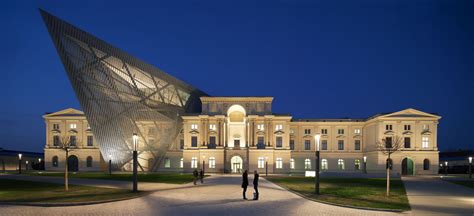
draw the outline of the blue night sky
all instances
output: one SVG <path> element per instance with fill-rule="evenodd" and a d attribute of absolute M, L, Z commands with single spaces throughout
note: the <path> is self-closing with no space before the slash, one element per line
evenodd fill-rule
<path fill-rule="evenodd" d="M 0 61 L 2 66 L 1 73 L 0 94 L 2 101 L 0 108 L 0 147 L 16 150 L 42 151 L 45 143 L 45 125 L 41 115 L 70 107 L 81 109 L 38 10 L 41 8 L 157 67 L 213 96 L 275 96 L 273 111 L 279 113 L 290 113 L 296 118 L 337 118 L 342 117 L 363 118 L 382 112 L 390 112 L 408 108 L 437 113 L 442 116 L 439 127 L 439 146 L 441 150 L 474 148 L 472 140 L 474 116 L 473 96 L 474 48 L 474 1 L 401 1 L 397 0 L 351 1 L 175 1 L 151 2 L 129 1 L 14 1 L 3 3 L 0 9 L 0 23 L 2 27 Z"/>

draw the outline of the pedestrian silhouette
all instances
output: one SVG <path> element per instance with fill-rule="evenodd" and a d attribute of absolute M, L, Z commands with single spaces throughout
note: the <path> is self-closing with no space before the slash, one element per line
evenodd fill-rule
<path fill-rule="evenodd" d="M 255 191 L 253 200 L 258 200 L 259 198 L 258 186 L 259 176 L 258 172 L 255 169 L 254 174 L 254 178 L 253 182 L 254 188 Z"/>
<path fill-rule="evenodd" d="M 246 195 L 247 188 L 249 183 L 248 182 L 248 172 L 246 169 L 242 175 L 242 181 L 243 195 L 243 199 L 247 200 Z"/>
<path fill-rule="evenodd" d="M 196 168 L 193 172 L 193 178 L 194 176 L 193 181 L 194 185 L 196 185 L 197 180 L 198 176 L 198 172 Z"/>
<path fill-rule="evenodd" d="M 202 184 L 203 184 L 204 174 L 204 172 L 202 168 L 199 173 L 199 177 Z"/>

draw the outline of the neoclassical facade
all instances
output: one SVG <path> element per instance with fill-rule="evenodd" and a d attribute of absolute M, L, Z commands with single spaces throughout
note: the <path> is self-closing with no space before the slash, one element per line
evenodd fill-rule
<path fill-rule="evenodd" d="M 151 136 L 140 137 L 140 166 L 143 171 L 178 172 L 191 172 L 195 169 L 203 169 L 210 173 L 239 173 L 245 169 L 280 174 L 301 174 L 315 169 L 315 142 L 314 135 L 321 134 L 321 172 L 363 172 L 365 155 L 368 172 L 384 172 L 387 156 L 377 150 L 377 142 L 388 137 L 402 137 L 403 148 L 392 156 L 393 172 L 408 175 L 437 173 L 438 156 L 437 139 L 437 127 L 440 116 L 412 109 L 407 109 L 397 112 L 375 115 L 366 119 L 294 119 L 289 115 L 272 113 L 272 97 L 200 97 L 202 104 L 202 113 L 182 115 L 182 129 L 156 170 L 151 169 L 154 158 L 151 151 L 147 151 L 145 143 L 155 139 L 153 126 L 143 124 L 141 131 L 148 131 Z M 47 142 L 45 150 L 46 170 L 64 169 L 62 162 L 64 153 L 57 149 L 54 139 L 62 134 L 76 136 L 77 148 L 71 153 L 72 157 L 77 157 L 79 171 L 103 170 L 106 166 L 98 148 L 94 142 L 93 135 L 82 112 L 72 109 L 68 109 L 44 116 L 47 127 Z M 128 170 L 130 165 L 126 163 L 121 169 Z"/>

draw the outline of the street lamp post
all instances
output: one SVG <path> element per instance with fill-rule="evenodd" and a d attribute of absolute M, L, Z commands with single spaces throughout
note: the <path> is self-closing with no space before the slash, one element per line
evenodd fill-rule
<path fill-rule="evenodd" d="M 367 156 L 365 156 L 363 157 L 364 167 L 364 173 L 367 174 Z"/>
<path fill-rule="evenodd" d="M 206 156 L 203 156 L 203 161 L 202 166 L 203 176 L 205 172 L 205 160 Z"/>
<path fill-rule="evenodd" d="M 137 170 L 138 166 L 137 155 L 138 137 L 138 136 L 135 132 L 133 135 L 133 192 L 138 192 L 137 186 L 138 178 Z"/>
<path fill-rule="evenodd" d="M 19 174 L 23 173 L 21 171 L 22 158 L 22 154 L 20 154 L 22 153 L 18 154 L 19 162 Z"/>
<path fill-rule="evenodd" d="M 266 172 L 266 176 L 268 176 L 268 157 L 265 157 L 265 164 Z"/>
<path fill-rule="evenodd" d="M 449 162 L 445 161 L 445 176 L 449 175 L 448 174 L 448 163 Z"/>
<path fill-rule="evenodd" d="M 316 179 L 315 186 L 315 193 L 319 195 L 320 193 L 320 173 L 319 175 L 320 167 L 320 134 L 316 134 L 315 136 L 316 158 L 316 171 L 315 175 Z"/>
<path fill-rule="evenodd" d="M 469 178 L 472 179 L 472 157 L 471 156 L 468 158 L 469 162 Z"/>
<path fill-rule="evenodd" d="M 28 167 L 29 161 L 25 161 L 26 165 L 25 168 L 25 172 L 28 172 Z"/>
<path fill-rule="evenodd" d="M 38 169 L 41 170 L 42 170 L 42 164 L 41 163 L 42 159 L 40 158 L 38 158 L 39 164 Z"/>
<path fill-rule="evenodd" d="M 109 175 L 112 175 L 112 156 L 113 155 L 109 154 Z"/>

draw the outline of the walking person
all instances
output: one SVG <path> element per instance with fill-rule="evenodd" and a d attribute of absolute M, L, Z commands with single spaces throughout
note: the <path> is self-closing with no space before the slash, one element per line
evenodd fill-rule
<path fill-rule="evenodd" d="M 201 182 L 201 184 L 203 184 L 204 174 L 204 172 L 202 168 L 199 173 L 199 177 Z"/>
<path fill-rule="evenodd" d="M 246 169 L 242 175 L 242 181 L 243 195 L 243 199 L 246 200 L 247 200 L 246 195 L 247 188 L 249 183 L 248 182 L 248 172 Z"/>
<path fill-rule="evenodd" d="M 196 168 L 193 172 L 193 178 L 194 176 L 193 181 L 194 185 L 196 185 L 197 180 L 198 176 L 198 172 Z"/>
<path fill-rule="evenodd" d="M 254 195 L 254 199 L 252 200 L 258 200 L 259 198 L 258 186 L 259 176 L 258 172 L 255 169 L 254 174 L 253 184 L 255 192 Z"/>

